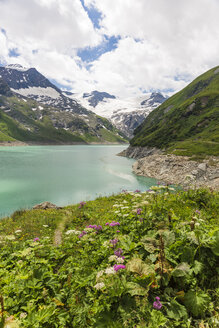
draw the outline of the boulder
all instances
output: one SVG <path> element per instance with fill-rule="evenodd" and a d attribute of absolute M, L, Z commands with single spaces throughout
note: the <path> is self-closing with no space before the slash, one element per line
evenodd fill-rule
<path fill-rule="evenodd" d="M 42 203 L 41 203 L 34 206 L 33 205 L 33 209 L 45 209 L 43 210 L 50 209 L 60 209 L 63 207 L 59 207 L 54 204 L 51 203 L 47 201 Z"/>

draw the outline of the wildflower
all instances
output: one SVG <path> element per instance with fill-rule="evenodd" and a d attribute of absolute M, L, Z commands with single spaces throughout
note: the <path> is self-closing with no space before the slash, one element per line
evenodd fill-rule
<path fill-rule="evenodd" d="M 83 206 L 87 203 L 83 201 L 79 203 L 79 208 L 78 206 L 79 209 L 85 207 Z"/>
<path fill-rule="evenodd" d="M 124 257 L 117 257 L 116 261 L 118 262 L 116 263 L 124 263 Z"/>
<path fill-rule="evenodd" d="M 115 252 L 114 250 L 114 254 L 119 257 L 121 257 L 121 256 L 123 252 L 124 251 L 120 248 L 118 248 Z"/>
<path fill-rule="evenodd" d="M 162 307 L 162 303 L 160 302 L 160 298 L 159 297 L 155 297 L 156 301 L 153 303 L 153 307 L 158 310 L 160 310 Z"/>
<path fill-rule="evenodd" d="M 137 193 L 141 192 L 138 188 L 137 190 L 136 188 L 135 193 Z"/>
<path fill-rule="evenodd" d="M 108 225 L 113 226 L 119 226 L 121 224 L 118 222 L 112 221 L 114 222 L 112 222 Z"/>
<path fill-rule="evenodd" d="M 104 270 L 102 270 L 98 272 L 96 278 L 97 281 L 104 273 Z"/>
<path fill-rule="evenodd" d="M 41 240 L 37 237 L 35 239 L 34 237 L 34 242 L 39 241 Z"/>
<path fill-rule="evenodd" d="M 198 214 L 200 214 L 200 211 L 198 210 L 194 211 Z M 15 231 L 15 233 L 16 233 L 16 232 Z"/>
<path fill-rule="evenodd" d="M 86 234 L 88 233 L 86 231 L 82 231 L 80 235 L 79 234 L 79 238 L 81 238 Z"/>
<path fill-rule="evenodd" d="M 110 225 L 109 224 L 109 222 L 105 223 L 106 226 Z"/>
<path fill-rule="evenodd" d="M 50 226 L 47 225 L 43 225 L 44 228 L 45 226 L 45 228 Z"/>
<path fill-rule="evenodd" d="M 80 231 L 74 230 L 69 230 L 65 232 L 66 235 L 73 234 L 77 234 L 75 235 L 82 233 Z"/>
<path fill-rule="evenodd" d="M 119 271 L 120 269 L 124 269 L 127 267 L 125 265 L 121 264 L 116 265 L 116 263 L 113 268 L 114 268 L 115 271 Z"/>
<path fill-rule="evenodd" d="M 111 255 L 109 258 L 109 262 L 111 262 L 116 261 L 118 257 L 115 255 Z"/>
<path fill-rule="evenodd" d="M 22 232 L 22 230 L 18 229 L 20 230 L 16 230 L 15 233 L 16 234 L 18 234 Z"/>
<path fill-rule="evenodd" d="M 141 207 L 140 209 L 139 207 L 136 211 L 138 216 L 139 215 L 140 215 L 142 211 Z"/>
<path fill-rule="evenodd" d="M 143 222 L 143 218 L 140 218 L 139 221 L 142 222 Z"/>
<path fill-rule="evenodd" d="M 112 240 L 110 240 L 110 242 L 114 248 L 118 242 L 118 239 L 116 238 Z"/>
<path fill-rule="evenodd" d="M 118 230 L 115 232 L 120 233 L 120 230 Z"/>
<path fill-rule="evenodd" d="M 107 274 L 115 274 L 115 272 L 114 267 L 110 267 L 106 269 L 105 272 Z"/>
<path fill-rule="evenodd" d="M 102 282 L 98 283 L 94 286 L 95 289 L 99 290 L 105 287 L 105 284 Z"/>

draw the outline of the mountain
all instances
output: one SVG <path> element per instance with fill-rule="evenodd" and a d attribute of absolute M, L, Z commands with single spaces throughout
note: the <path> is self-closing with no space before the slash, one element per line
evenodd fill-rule
<path fill-rule="evenodd" d="M 18 128 L 34 130 L 34 136 L 29 133 L 20 139 L 20 135 L 16 137 L 11 132 L 10 137 L 24 141 L 39 141 L 40 137 L 36 133 L 39 128 L 38 123 L 40 127 L 54 129 L 59 131 L 54 132 L 56 136 L 55 138 L 43 137 L 43 142 L 79 142 L 88 143 L 92 142 L 97 143 L 109 143 L 113 142 L 120 143 L 126 142 L 124 135 L 117 129 L 105 118 L 99 116 L 83 107 L 75 100 L 65 96 L 60 89 L 54 85 L 34 68 L 27 69 L 19 65 L 9 65 L 5 67 L 0 67 L 1 92 L 0 97 L 0 111 L 3 115 L 1 121 L 5 115 L 13 120 L 13 124 L 18 124 Z M 58 132 L 63 136 L 57 139 Z M 36 123 L 37 127 L 34 127 Z"/>
<path fill-rule="evenodd" d="M 203 74 L 197 78 L 185 88 L 168 99 L 151 113 L 146 119 L 134 132 L 135 136 L 130 142 L 131 146 L 150 147 L 156 147 L 167 151 L 177 155 L 191 155 L 196 154 L 219 155 L 219 65 Z"/>
<path fill-rule="evenodd" d="M 160 93 L 150 93 L 136 97 L 130 97 L 126 99 L 121 99 L 117 98 L 113 95 L 103 92 L 94 91 L 90 93 L 75 94 L 67 92 L 63 92 L 63 94 L 72 99 L 74 99 L 83 106 L 91 110 L 97 114 L 103 116 L 107 118 L 120 130 L 129 138 L 133 136 L 133 130 L 142 123 L 149 113 L 167 99 Z"/>

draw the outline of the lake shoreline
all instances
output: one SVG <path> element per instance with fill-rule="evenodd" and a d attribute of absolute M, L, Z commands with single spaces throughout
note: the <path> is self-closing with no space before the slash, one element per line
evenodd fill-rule
<path fill-rule="evenodd" d="M 129 147 L 117 155 L 131 158 L 138 160 L 134 163 L 132 167 L 133 171 L 136 175 L 154 178 L 169 184 L 180 185 L 187 189 L 190 188 L 210 188 L 214 190 L 219 190 L 219 159 L 215 156 L 210 156 L 200 162 L 193 160 L 186 156 L 178 156 L 170 154 L 165 154 L 160 150 L 156 148 L 144 147 Z"/>
<path fill-rule="evenodd" d="M 94 143 L 96 142 L 88 143 L 77 142 L 71 143 L 48 143 L 30 142 L 25 142 L 15 141 L 9 142 L 5 141 L 7 142 L 0 142 L 0 147 L 11 147 L 30 146 L 64 146 L 83 145 L 87 145 L 85 146 L 92 145 L 129 145 L 126 143 L 118 143 L 114 142 Z"/>

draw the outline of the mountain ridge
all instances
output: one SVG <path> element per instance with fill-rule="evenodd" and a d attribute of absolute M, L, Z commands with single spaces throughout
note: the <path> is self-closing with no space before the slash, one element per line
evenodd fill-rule
<path fill-rule="evenodd" d="M 195 154 L 218 155 L 219 153 L 219 99 L 219 66 L 216 66 L 198 77 L 186 87 L 168 99 L 151 113 L 147 118 L 134 132 L 134 138 L 130 141 L 130 145 L 136 147 L 156 147 L 167 151 L 177 155 L 191 155 Z"/>

